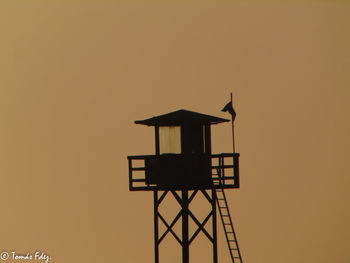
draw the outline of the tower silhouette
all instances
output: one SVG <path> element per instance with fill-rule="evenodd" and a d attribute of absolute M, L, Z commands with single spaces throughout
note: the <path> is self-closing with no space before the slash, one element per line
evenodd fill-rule
<path fill-rule="evenodd" d="M 229 120 L 181 109 L 177 111 L 143 120 L 135 121 L 135 123 L 155 127 L 155 155 L 148 155 L 128 156 L 129 176 L 129 191 L 152 191 L 154 199 L 154 241 L 155 263 L 159 263 L 159 245 L 168 234 L 172 234 L 182 248 L 182 263 L 189 263 L 190 245 L 202 231 L 212 245 L 213 263 L 218 263 L 217 240 L 217 224 L 216 209 L 218 208 L 230 254 L 233 263 L 243 263 L 227 202 L 224 189 L 239 188 L 239 153 L 229 153 L 211 154 L 211 126 L 217 124 L 230 121 Z M 171 222 L 167 222 L 159 210 L 159 206 L 167 195 L 172 195 L 182 208 Z M 201 191 L 212 209 L 201 223 L 188 206 Z M 173 231 L 174 225 L 181 220 L 182 232 L 180 236 Z M 192 220 L 197 227 L 196 231 L 190 235 L 189 230 L 189 220 Z M 167 229 L 161 234 L 159 230 L 160 221 Z M 212 231 L 208 231 L 205 227 L 211 218 Z"/>

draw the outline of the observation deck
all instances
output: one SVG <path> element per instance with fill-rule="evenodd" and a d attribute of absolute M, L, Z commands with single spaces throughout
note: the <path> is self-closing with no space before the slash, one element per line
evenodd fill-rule
<path fill-rule="evenodd" d="M 149 155 L 144 155 L 128 156 L 129 178 L 129 191 L 136 191 L 172 190 L 193 190 L 239 188 L 239 153 L 221 153 L 219 154 L 185 155 L 181 154 Z"/>

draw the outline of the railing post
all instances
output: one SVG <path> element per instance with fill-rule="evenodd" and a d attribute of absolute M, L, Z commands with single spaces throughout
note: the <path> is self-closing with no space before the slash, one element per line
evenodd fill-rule
<path fill-rule="evenodd" d="M 219 183 L 220 187 L 223 183 L 222 180 L 222 157 L 220 156 L 218 157 L 219 161 L 219 166 L 218 171 Z"/>
<path fill-rule="evenodd" d="M 131 192 L 132 186 L 132 160 L 129 156 L 128 158 L 129 174 L 129 189 Z"/>
<path fill-rule="evenodd" d="M 223 183 L 222 181 L 223 185 L 224 187 L 225 185 L 225 169 L 224 165 L 225 167 L 224 160 L 224 156 L 220 157 L 222 158 L 222 175 Z"/>
<path fill-rule="evenodd" d="M 235 154 L 234 157 L 234 183 L 235 187 L 239 188 L 240 187 L 239 172 L 239 154 Z"/>

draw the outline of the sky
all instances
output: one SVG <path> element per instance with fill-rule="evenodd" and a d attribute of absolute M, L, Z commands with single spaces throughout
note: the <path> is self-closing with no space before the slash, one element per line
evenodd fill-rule
<path fill-rule="evenodd" d="M 2 0 L 0 4 L 0 207 L 0 252 L 10 252 L 8 262 L 21 262 L 10 258 L 14 255 L 34 254 L 37 250 L 50 256 L 50 262 L 153 262 L 153 197 L 151 192 L 129 192 L 127 155 L 154 154 L 154 136 L 152 128 L 134 124 L 134 120 L 139 120 L 181 109 L 185 109 L 225 118 L 230 117 L 221 111 L 232 91 L 237 115 L 235 123 L 236 148 L 240 155 L 241 188 L 226 192 L 244 262 L 267 263 L 307 263 L 350 262 L 348 250 L 350 245 L 350 120 L 350 5 L 349 1 L 248 0 L 112 1 Z M 212 153 L 230 152 L 232 145 L 230 123 L 212 126 Z M 202 235 L 190 249 L 191 262 L 212 262 L 208 243 Z M 161 246 L 161 262 L 179 262 L 180 250 L 170 235 Z M 218 221 L 219 262 L 230 262 L 222 228 Z M 163 210 L 170 215 L 178 208 L 170 197 Z M 199 199 L 194 208 L 200 215 L 207 209 Z"/>

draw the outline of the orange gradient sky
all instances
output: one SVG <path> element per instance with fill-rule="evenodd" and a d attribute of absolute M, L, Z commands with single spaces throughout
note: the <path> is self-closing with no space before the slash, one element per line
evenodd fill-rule
<path fill-rule="evenodd" d="M 350 120 L 350 3 L 346 1 L 244 1 L 240 0 L 120 1 L 18 1 L 2 0 L 0 4 L 0 176 L 0 251 L 14 251 L 21 253 L 44 251 L 52 258 L 51 262 L 136 262 L 153 263 L 153 198 L 150 192 L 128 192 L 127 155 L 154 154 L 153 129 L 133 124 L 134 120 L 142 119 L 182 108 L 225 118 L 229 116 L 219 110 L 229 101 L 229 93 L 233 92 L 236 112 L 236 148 L 240 154 L 241 189 L 226 192 L 245 263 L 350 263 Z M 231 131 L 228 123 L 212 126 L 213 153 L 231 152 Z M 194 262 L 211 263 L 207 244 L 200 238 L 190 252 Z M 161 248 L 161 262 L 178 263 L 174 240 L 169 237 Z M 219 263 L 229 262 L 229 256 L 221 226 L 219 223 Z M 170 199 L 169 211 L 176 206 Z M 204 211 L 199 202 L 197 207 L 200 213 Z"/>

